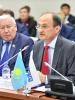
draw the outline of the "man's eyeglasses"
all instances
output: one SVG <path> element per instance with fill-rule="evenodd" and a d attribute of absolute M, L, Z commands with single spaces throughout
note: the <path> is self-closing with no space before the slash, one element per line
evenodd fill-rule
<path fill-rule="evenodd" d="M 47 25 L 38 25 L 37 24 L 36 29 L 41 29 L 39 28 L 44 29 L 48 29 L 50 27 Z"/>
<path fill-rule="evenodd" d="M 0 26 L 0 30 L 1 28 L 2 30 L 6 28 L 9 29 L 17 26 L 15 25 L 8 25 L 4 26 Z"/>

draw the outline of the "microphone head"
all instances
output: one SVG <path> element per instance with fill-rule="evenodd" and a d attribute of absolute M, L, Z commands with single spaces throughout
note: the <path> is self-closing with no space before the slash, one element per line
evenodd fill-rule
<path fill-rule="evenodd" d="M 47 62 L 44 62 L 45 65 L 48 65 Z"/>
<path fill-rule="evenodd" d="M 50 68 L 52 67 L 46 62 L 43 63 Z"/>

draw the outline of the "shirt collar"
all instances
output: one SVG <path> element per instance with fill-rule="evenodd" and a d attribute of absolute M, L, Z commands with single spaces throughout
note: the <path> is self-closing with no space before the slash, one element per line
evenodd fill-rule
<path fill-rule="evenodd" d="M 68 15 L 64 18 L 68 19 L 69 17 L 69 15 Z"/>
<path fill-rule="evenodd" d="M 55 46 L 57 39 L 58 36 L 56 36 L 48 45 L 49 47 L 54 49 L 55 47 Z M 46 43 L 44 43 L 44 46 L 46 46 Z"/>
<path fill-rule="evenodd" d="M 5 39 L 4 41 L 3 39 L 3 46 L 6 42 Z M 12 44 L 12 41 L 8 42 L 11 44 Z"/>

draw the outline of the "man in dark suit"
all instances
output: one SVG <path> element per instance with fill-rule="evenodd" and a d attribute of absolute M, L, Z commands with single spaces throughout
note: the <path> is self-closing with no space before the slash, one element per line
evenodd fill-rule
<path fill-rule="evenodd" d="M 30 17 L 30 10 L 31 10 L 29 6 L 26 5 L 26 6 L 20 8 L 19 12 L 20 14 L 20 18 L 16 19 L 17 27 L 17 31 L 23 33 L 23 34 L 26 33 L 27 30 L 28 34 L 25 34 L 32 37 L 36 37 L 37 34 L 36 29 L 37 22 L 35 20 L 31 15 Z"/>
<path fill-rule="evenodd" d="M 22 55 L 23 61 L 26 67 L 28 66 L 29 60 L 30 51 L 32 50 L 33 41 L 28 37 L 22 34 L 16 33 L 17 30 L 16 23 L 13 17 L 12 17 L 8 15 L 2 15 L 4 16 L 0 16 L 0 66 L 3 62 L 4 64 L 3 57 L 5 60 L 6 61 L 10 58 L 12 57 L 22 49 L 26 46 L 28 45 L 29 47 L 25 50 L 22 52 Z M 10 68 L 11 72 L 14 68 L 14 67 L 16 60 L 17 56 L 15 57 L 8 62 L 8 64 Z M 1 72 L 3 67 L 4 66 L 0 67 L 0 77 L 2 73 Z"/>
<path fill-rule="evenodd" d="M 62 24 L 62 26 L 60 34 L 64 37 L 72 41 L 75 41 L 75 28 L 71 26 L 66 24 Z"/>
<path fill-rule="evenodd" d="M 49 68 L 43 63 L 46 62 L 47 62 L 54 68 L 58 71 L 65 76 L 70 78 L 75 84 L 74 80 L 75 82 L 75 43 L 68 40 L 64 38 L 60 35 L 59 34 L 61 30 L 61 19 L 60 21 L 59 17 L 54 14 L 50 13 L 47 13 L 43 14 L 40 18 L 38 22 L 38 26 L 37 27 L 39 35 L 40 41 L 38 41 L 34 44 L 33 51 L 33 59 L 36 67 L 38 71 L 41 82 L 45 82 L 47 74 L 49 79 L 51 75 L 57 75 L 56 72 L 55 72 Z"/>
<path fill-rule="evenodd" d="M 60 8 L 61 8 L 61 12 L 64 14 L 65 18 L 65 23 L 69 24 L 70 25 L 74 25 L 75 27 L 75 16 L 74 16 L 71 14 L 70 13 L 71 8 L 69 4 L 63 3 L 65 4 L 62 4 Z"/>

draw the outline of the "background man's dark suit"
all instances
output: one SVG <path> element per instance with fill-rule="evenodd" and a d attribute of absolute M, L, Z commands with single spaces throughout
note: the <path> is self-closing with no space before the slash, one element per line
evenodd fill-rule
<path fill-rule="evenodd" d="M 25 66 L 28 66 L 29 58 L 30 51 L 32 50 L 33 41 L 28 37 L 22 34 L 17 33 L 15 38 L 13 39 L 11 47 L 9 54 L 9 56 L 10 58 L 20 51 L 20 49 L 22 49 L 26 46 L 28 45 L 30 47 L 26 48 L 28 49 L 26 50 L 22 53 L 23 57 L 23 59 Z M 16 60 L 17 57 L 13 58 L 10 62 L 9 60 L 9 66 L 11 70 L 13 70 Z M 2 46 L 2 39 L 0 39 L 0 56 L 1 58 Z"/>
<path fill-rule="evenodd" d="M 17 25 L 17 32 L 20 32 L 24 34 L 25 35 L 29 36 L 36 37 L 37 32 L 36 31 L 36 27 L 37 23 L 34 19 L 33 17 L 29 17 L 27 23 L 25 24 L 21 22 L 21 19 L 17 19 L 16 21 Z"/>
<path fill-rule="evenodd" d="M 68 18 L 69 24 L 74 25 L 75 27 L 75 16 L 74 16 L 70 14 Z"/>
<path fill-rule="evenodd" d="M 53 59 L 52 65 L 53 67 L 54 68 L 59 71 L 59 72 L 65 76 L 70 77 L 73 79 L 75 79 L 75 43 L 70 41 L 66 39 L 61 36 L 58 36 L 57 41 L 55 47 Z M 33 48 L 33 57 L 35 65 L 38 71 L 39 69 L 41 72 L 41 65 L 44 48 L 44 44 L 43 41 L 39 41 L 37 42 L 36 43 Z M 53 71 L 51 71 L 52 76 L 53 75 L 55 75 L 57 74 Z"/>
<path fill-rule="evenodd" d="M 75 28 L 69 25 L 63 24 L 62 25 L 62 26 L 60 34 L 64 37 L 70 40 L 75 41 Z"/>

